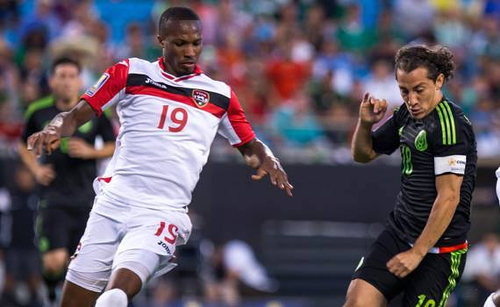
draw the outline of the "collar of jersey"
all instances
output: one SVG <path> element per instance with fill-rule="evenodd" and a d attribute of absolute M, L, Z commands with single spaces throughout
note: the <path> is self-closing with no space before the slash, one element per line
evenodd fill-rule
<path fill-rule="evenodd" d="M 177 82 L 181 81 L 186 80 L 195 76 L 199 75 L 203 72 L 199 66 L 200 65 L 196 65 L 193 73 L 192 74 L 180 76 L 178 77 L 168 73 L 165 68 L 163 57 L 159 57 L 161 58 L 158 58 L 158 62 L 160 69 L 162 75 L 168 79 Z"/>

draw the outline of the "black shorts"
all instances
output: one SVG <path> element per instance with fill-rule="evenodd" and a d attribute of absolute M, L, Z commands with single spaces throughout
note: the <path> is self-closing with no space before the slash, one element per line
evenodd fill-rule
<path fill-rule="evenodd" d="M 39 251 L 43 253 L 60 248 L 66 248 L 70 255 L 75 250 L 84 231 L 91 207 L 56 207 L 50 206 L 39 209 L 36 222 L 36 234 Z"/>
<path fill-rule="evenodd" d="M 465 265 L 467 249 L 458 250 L 450 253 L 436 254 L 427 254 L 417 268 L 410 274 L 404 278 L 400 279 L 387 270 L 386 264 L 392 257 L 399 253 L 410 249 L 409 244 L 399 239 L 391 228 L 386 228 L 371 246 L 367 256 L 363 258 L 352 279 L 358 278 L 366 281 L 375 287 L 390 301 L 399 294 L 403 292 L 403 306 L 445 306 L 448 298 L 460 279 Z"/>

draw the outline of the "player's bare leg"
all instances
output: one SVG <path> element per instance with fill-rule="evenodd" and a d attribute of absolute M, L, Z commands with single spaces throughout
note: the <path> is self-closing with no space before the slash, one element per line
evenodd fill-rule
<path fill-rule="evenodd" d="M 95 301 L 99 295 L 99 293 L 88 290 L 73 283 L 66 280 L 63 287 L 61 302 L 60 307 L 90 307 L 94 306 Z"/>
<path fill-rule="evenodd" d="M 368 306 L 373 307 L 383 307 L 387 306 L 387 302 L 385 298 L 381 292 L 369 283 L 361 279 L 355 279 L 351 281 L 348 289 L 346 297 L 346 302 L 343 307 L 364 307 Z"/>

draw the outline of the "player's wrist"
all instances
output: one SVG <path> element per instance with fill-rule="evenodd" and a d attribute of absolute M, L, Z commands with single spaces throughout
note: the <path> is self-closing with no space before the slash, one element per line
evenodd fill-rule
<path fill-rule="evenodd" d="M 362 128 L 366 129 L 371 130 L 371 129 L 374 124 L 374 122 L 372 121 L 363 120 L 361 117 L 358 121 L 358 125 Z"/>
<path fill-rule="evenodd" d="M 418 246 L 415 244 L 412 249 L 411 249 L 414 254 L 422 258 L 426 255 L 430 248 L 426 248 L 424 247 Z"/>

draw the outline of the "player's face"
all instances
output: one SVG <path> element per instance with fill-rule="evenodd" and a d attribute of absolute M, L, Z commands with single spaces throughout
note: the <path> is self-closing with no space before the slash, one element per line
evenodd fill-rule
<path fill-rule="evenodd" d="M 436 81 L 428 78 L 428 69 L 423 67 L 419 67 L 410 72 L 406 72 L 400 69 L 397 70 L 396 77 L 400 90 L 401 95 L 412 117 L 416 119 L 421 119 L 428 115 L 436 106 L 440 101 L 442 97 L 441 87 L 442 87 L 444 80 L 443 74 L 439 75 Z"/>
<path fill-rule="evenodd" d="M 167 72 L 177 76 L 185 75 L 193 73 L 200 54 L 202 50 L 201 25 L 200 21 L 184 20 L 178 21 L 168 21 L 165 26 L 165 37 L 158 36 L 158 39 L 163 48 L 163 55 L 165 59 L 165 65 Z"/>
<path fill-rule="evenodd" d="M 66 102 L 77 101 L 78 96 L 82 85 L 82 81 L 80 77 L 80 73 L 78 69 L 75 65 L 71 64 L 59 64 L 55 69 L 53 74 L 50 79 L 50 86 L 53 93 L 56 99 L 60 99 Z"/>

